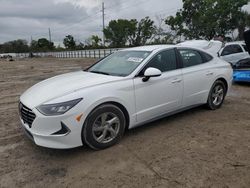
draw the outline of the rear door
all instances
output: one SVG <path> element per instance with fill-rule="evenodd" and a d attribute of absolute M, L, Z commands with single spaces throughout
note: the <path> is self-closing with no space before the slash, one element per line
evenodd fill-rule
<path fill-rule="evenodd" d="M 183 69 L 182 69 L 184 84 L 183 103 L 183 107 L 185 107 L 203 103 L 206 102 L 209 91 L 213 82 L 214 76 L 214 71 L 211 65 L 211 64 L 213 57 L 203 52 L 198 51 L 193 49 L 185 48 L 181 48 L 183 49 L 178 49 L 183 65 Z"/>
<path fill-rule="evenodd" d="M 138 76 L 134 78 L 134 85 L 136 102 L 137 120 L 139 122 L 143 122 L 152 119 L 168 112 L 173 111 L 177 109 L 181 106 L 183 90 L 183 84 L 182 73 L 177 64 L 176 55 L 175 49 L 168 49 L 170 50 L 165 50 L 155 55 L 146 65 L 140 72 Z M 147 82 L 143 82 L 142 80 L 145 70 L 150 67 L 156 68 L 162 71 L 162 75 L 158 77 L 154 77 L 150 78 Z"/>

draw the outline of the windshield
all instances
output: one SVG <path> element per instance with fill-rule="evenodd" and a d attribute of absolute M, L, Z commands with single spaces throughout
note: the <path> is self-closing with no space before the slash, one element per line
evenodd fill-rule
<path fill-rule="evenodd" d="M 127 76 L 133 72 L 142 62 L 144 59 L 148 57 L 151 52 L 147 51 L 120 51 L 112 54 L 102 60 L 88 69 L 87 71 L 90 72 L 102 74 L 117 76 Z"/>

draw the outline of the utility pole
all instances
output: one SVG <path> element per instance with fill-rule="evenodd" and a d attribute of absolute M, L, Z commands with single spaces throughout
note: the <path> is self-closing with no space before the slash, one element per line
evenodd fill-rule
<path fill-rule="evenodd" d="M 51 44 L 51 33 L 50 28 L 48 28 L 49 34 L 49 40 Z"/>
<path fill-rule="evenodd" d="M 104 33 L 105 23 L 105 11 L 104 2 L 102 2 L 102 15 L 103 29 L 103 46 L 105 46 L 105 37 Z"/>

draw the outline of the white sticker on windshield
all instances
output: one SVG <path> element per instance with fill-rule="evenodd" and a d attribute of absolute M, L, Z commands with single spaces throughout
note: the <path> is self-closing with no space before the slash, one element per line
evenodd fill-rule
<path fill-rule="evenodd" d="M 132 62 L 141 63 L 143 60 L 143 58 L 131 57 L 126 60 Z"/>

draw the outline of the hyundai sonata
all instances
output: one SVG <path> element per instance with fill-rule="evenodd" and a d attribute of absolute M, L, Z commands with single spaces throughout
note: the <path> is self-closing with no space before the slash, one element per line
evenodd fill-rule
<path fill-rule="evenodd" d="M 85 144 L 94 149 L 103 149 L 113 145 L 119 141 L 124 133 L 124 131 L 146 123 L 199 105 L 206 104 L 208 108 L 214 110 L 220 108 L 231 85 L 232 79 L 232 70 L 230 65 L 226 62 L 201 49 L 181 46 L 177 46 L 160 45 L 158 46 L 148 46 L 132 48 L 116 52 L 101 60 L 86 70 L 59 75 L 41 82 L 28 89 L 20 98 L 19 110 L 23 129 L 32 140 L 38 145 L 51 148 L 71 148 L 81 146 Z"/>

